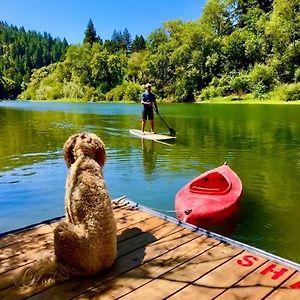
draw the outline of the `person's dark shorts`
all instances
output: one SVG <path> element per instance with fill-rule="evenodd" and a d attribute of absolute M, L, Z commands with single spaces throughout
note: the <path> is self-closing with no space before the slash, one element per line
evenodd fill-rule
<path fill-rule="evenodd" d="M 151 108 L 144 108 L 142 112 L 142 119 L 145 120 L 153 120 L 154 118 L 153 109 Z"/>

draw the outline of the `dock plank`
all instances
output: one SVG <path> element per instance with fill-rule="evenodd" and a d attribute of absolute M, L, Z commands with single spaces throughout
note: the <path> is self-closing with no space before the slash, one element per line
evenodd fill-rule
<path fill-rule="evenodd" d="M 226 244 L 220 244 L 214 247 L 183 264 L 158 277 L 153 281 L 135 290 L 131 293 L 121 298 L 124 299 L 139 299 L 143 297 L 143 295 L 147 295 L 147 299 L 163 299 L 171 295 L 175 292 L 180 290 L 191 283 L 225 262 L 238 254 L 242 251 Z"/>
<path fill-rule="evenodd" d="M 275 290 L 270 293 L 265 299 L 268 300 L 299 300 L 300 298 L 300 274 L 299 272 L 295 272 L 292 276 Z"/>
<path fill-rule="evenodd" d="M 10 246 L 17 243 L 23 243 L 30 242 L 34 237 L 39 236 L 50 233 L 53 231 L 53 227 L 49 224 L 44 225 L 33 228 L 19 233 L 10 234 L 6 236 L 0 238 L 0 245 L 1 253 L 3 253 L 3 248 Z"/>
<path fill-rule="evenodd" d="M 265 264 L 264 264 L 255 271 L 250 274 L 245 278 L 240 281 L 215 299 L 219 300 L 224 299 L 238 299 L 242 298 L 251 300 L 262 299 L 275 289 L 290 276 L 296 271 L 291 269 L 274 263 L 269 261 Z M 275 273 L 278 271 L 280 273 Z"/>
<path fill-rule="evenodd" d="M 184 299 L 190 299 L 194 295 L 201 294 L 201 300 L 210 299 L 215 297 L 225 291 L 244 277 L 248 275 L 268 260 L 262 259 L 256 264 L 252 264 L 248 266 L 241 267 L 244 258 L 253 257 L 249 252 L 242 252 L 242 253 L 230 260 L 223 264 L 194 282 L 181 290 L 169 298 L 173 300 Z"/>

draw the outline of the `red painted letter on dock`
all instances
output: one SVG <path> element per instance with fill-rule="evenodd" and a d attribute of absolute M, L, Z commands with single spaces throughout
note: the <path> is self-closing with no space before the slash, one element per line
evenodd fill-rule
<path fill-rule="evenodd" d="M 290 288 L 296 288 L 296 289 L 300 288 L 300 281 L 299 281 L 295 283 L 290 286 Z"/>
<path fill-rule="evenodd" d="M 260 260 L 256 257 L 251 255 L 246 255 L 241 258 L 243 259 L 239 259 L 238 258 L 237 263 L 240 265 L 244 267 L 248 267 L 253 265 L 253 261 L 256 261 Z"/>
<path fill-rule="evenodd" d="M 262 271 L 261 272 L 262 275 L 264 275 L 268 273 L 269 272 L 271 272 L 275 274 L 272 277 L 272 279 L 276 280 L 277 279 L 286 272 L 289 270 L 285 268 L 281 268 L 283 269 L 277 271 L 273 269 L 278 265 L 274 264 L 271 264 L 271 265 L 267 267 L 267 268 Z"/>

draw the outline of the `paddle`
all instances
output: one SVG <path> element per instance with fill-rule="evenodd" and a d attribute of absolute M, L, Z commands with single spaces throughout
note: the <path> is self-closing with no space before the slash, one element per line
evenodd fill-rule
<path fill-rule="evenodd" d="M 166 122 L 155 107 L 153 107 L 153 108 L 158 115 L 169 130 L 171 136 L 175 136 L 176 135 L 176 131 L 174 129 L 170 128 Z"/>

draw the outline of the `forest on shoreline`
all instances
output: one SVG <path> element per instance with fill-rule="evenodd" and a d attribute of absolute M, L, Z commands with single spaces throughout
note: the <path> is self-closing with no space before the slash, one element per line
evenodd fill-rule
<path fill-rule="evenodd" d="M 149 35 L 146 39 L 142 36 L 137 36 L 133 39 L 126 28 L 123 32 L 114 30 L 110 40 L 103 41 L 97 34 L 92 19 L 87 25 L 82 44 L 68 45 L 66 40 L 53 39 L 48 33 L 41 34 L 10 26 L 3 22 L 0 23 L 0 98 L 43 100 L 55 100 L 59 99 L 87 101 L 138 101 L 145 82 L 151 82 L 159 99 L 171 102 L 195 102 L 213 99 L 224 99 L 230 100 L 253 99 L 266 102 L 271 98 L 280 101 L 291 101 L 300 100 L 300 0 L 281 1 L 277 0 L 208 0 L 199 19 L 194 22 L 185 22 L 178 20 L 168 21 Z"/>

